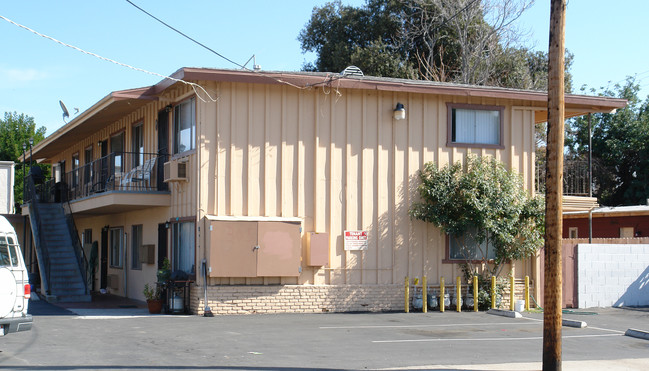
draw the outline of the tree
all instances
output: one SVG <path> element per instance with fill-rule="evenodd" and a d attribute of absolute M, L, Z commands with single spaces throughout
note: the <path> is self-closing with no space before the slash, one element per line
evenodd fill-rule
<path fill-rule="evenodd" d="M 311 18 L 298 37 L 304 52 L 313 50 L 317 55 L 315 62 L 305 64 L 304 70 L 325 72 L 340 71 L 350 65 L 356 65 L 368 75 L 499 86 L 516 88 L 544 90 L 547 86 L 547 53 L 533 51 L 517 46 L 525 33 L 513 27 L 514 22 L 532 4 L 530 0 L 367 0 L 366 5 L 358 7 L 346 6 L 336 1 L 314 8 Z M 567 58 L 567 68 L 572 58 Z M 569 86 L 569 75 L 566 80 Z"/>
<path fill-rule="evenodd" d="M 419 173 L 421 183 L 418 187 L 420 200 L 411 204 L 410 213 L 412 218 L 431 223 L 450 236 L 455 237 L 461 246 L 461 250 L 467 253 L 464 258 L 466 276 L 480 275 L 484 278 L 491 275 L 498 276 L 507 262 L 530 257 L 543 245 L 544 206 L 541 197 L 531 197 L 523 187 L 520 175 L 505 168 L 503 164 L 493 158 L 477 157 L 469 155 L 465 164 L 458 162 L 447 165 L 441 169 L 433 162 L 426 163 Z M 493 261 L 489 261 L 489 249 L 493 249 L 494 255 Z"/>
<path fill-rule="evenodd" d="M 19 159 L 23 152 L 23 144 L 28 143 L 29 139 L 33 137 L 34 145 L 44 139 L 46 131 L 44 126 L 37 128 L 36 124 L 33 117 L 23 114 L 5 112 L 4 119 L 0 119 L 0 160 L 7 161 L 13 161 L 20 164 Z M 23 203 L 23 173 L 17 169 L 15 173 L 14 196 L 15 203 Z"/>
<path fill-rule="evenodd" d="M 646 204 L 649 193 L 649 137 L 649 97 L 643 102 L 638 96 L 640 86 L 633 78 L 629 78 L 622 84 L 617 84 L 611 89 L 602 89 L 598 95 L 622 98 L 628 100 L 628 105 L 614 114 L 608 113 L 592 114 L 592 142 L 594 193 L 600 204 L 609 206 Z M 568 122 L 566 138 L 566 145 L 569 157 L 585 159 L 588 154 L 588 118 L 584 116 Z"/>

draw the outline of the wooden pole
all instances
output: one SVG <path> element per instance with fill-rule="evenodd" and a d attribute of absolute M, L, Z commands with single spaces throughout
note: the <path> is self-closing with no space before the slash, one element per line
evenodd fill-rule
<path fill-rule="evenodd" d="M 562 323 L 562 269 L 561 252 L 562 220 L 563 152 L 564 144 L 564 114 L 565 18 L 566 0 L 551 0 L 551 10 L 549 44 L 548 87 L 548 134 L 546 172 L 545 261 L 543 350 L 543 370 L 561 370 L 562 362 L 561 358 L 562 354 L 561 329 Z"/>

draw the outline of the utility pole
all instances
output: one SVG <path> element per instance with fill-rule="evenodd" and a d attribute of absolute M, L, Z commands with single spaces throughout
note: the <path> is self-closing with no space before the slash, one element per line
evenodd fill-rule
<path fill-rule="evenodd" d="M 549 43 L 548 87 L 548 133 L 546 175 L 545 258 L 543 355 L 543 370 L 561 370 L 562 362 L 561 358 L 562 354 L 561 328 L 562 324 L 562 261 L 561 257 L 562 239 L 562 214 L 564 123 L 564 117 L 565 27 L 565 20 L 566 0 L 551 0 L 551 9 Z"/>

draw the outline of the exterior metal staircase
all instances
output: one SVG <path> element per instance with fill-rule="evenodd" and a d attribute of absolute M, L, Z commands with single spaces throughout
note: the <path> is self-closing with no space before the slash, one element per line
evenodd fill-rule
<path fill-rule="evenodd" d="M 38 192 L 30 175 L 27 180 L 29 193 L 29 214 L 32 232 L 35 244 L 41 279 L 41 292 L 49 302 L 89 302 L 91 298 L 88 288 L 87 271 L 87 262 L 83 253 L 74 222 L 71 215 L 65 211 L 65 203 L 49 202 L 48 198 L 43 196 L 43 192 Z"/>

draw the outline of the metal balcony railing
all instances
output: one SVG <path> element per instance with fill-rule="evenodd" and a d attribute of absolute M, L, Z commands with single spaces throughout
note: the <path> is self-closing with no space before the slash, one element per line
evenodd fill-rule
<path fill-rule="evenodd" d="M 564 163 L 563 195 L 576 196 L 589 196 L 589 170 L 588 161 L 578 160 L 566 160 Z M 546 172 L 545 162 L 537 163 L 536 172 L 536 181 L 535 179 L 537 193 L 545 193 L 545 170 Z"/>
<path fill-rule="evenodd" d="M 147 192 L 167 189 L 159 178 L 161 166 L 165 161 L 167 157 L 152 153 L 116 152 L 103 157 L 65 173 L 59 181 L 52 179 L 45 179 L 37 188 L 40 202 L 63 202 L 101 194 L 110 191 Z"/>

